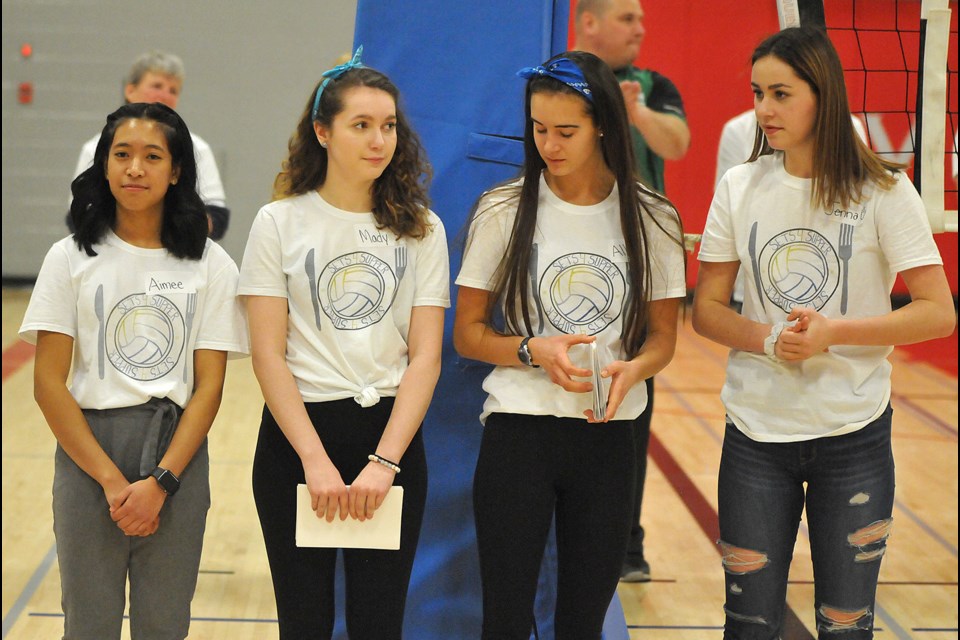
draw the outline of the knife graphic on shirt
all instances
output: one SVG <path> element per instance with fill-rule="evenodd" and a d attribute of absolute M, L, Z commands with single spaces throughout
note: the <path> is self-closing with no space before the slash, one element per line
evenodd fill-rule
<path fill-rule="evenodd" d="M 764 307 L 764 296 L 760 274 L 760 270 L 757 258 L 756 247 L 758 222 L 755 221 L 751 228 L 749 239 L 748 250 L 750 257 L 753 274 L 758 295 L 762 307 Z"/>
<path fill-rule="evenodd" d="M 105 374 L 105 323 L 103 293 L 103 286 L 101 283 L 97 289 L 94 303 L 96 316 L 98 320 L 98 350 L 97 354 L 98 360 L 98 371 L 99 379 L 103 381 Z"/>
<path fill-rule="evenodd" d="M 315 316 L 315 320 L 318 331 L 321 330 L 321 320 L 318 293 L 318 285 L 316 275 L 314 260 L 314 254 L 315 250 L 311 248 L 306 255 L 304 267 L 306 275 L 309 281 L 311 295 L 311 299 Z"/>

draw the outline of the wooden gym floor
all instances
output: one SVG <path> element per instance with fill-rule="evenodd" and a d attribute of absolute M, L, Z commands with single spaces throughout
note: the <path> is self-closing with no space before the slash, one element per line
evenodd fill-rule
<path fill-rule="evenodd" d="M 657 396 L 643 513 L 647 537 L 646 551 L 655 579 L 648 584 L 620 585 L 619 592 L 631 640 L 697 640 L 722 636 L 723 576 L 716 547 L 716 486 L 724 416 L 719 398 L 724 372 L 726 350 L 695 335 L 688 320 L 681 330 L 675 360 L 656 378 Z M 893 355 L 894 444 L 897 466 L 896 524 L 882 566 L 876 611 L 877 638 L 945 640 L 958 638 L 958 378 L 897 351 Z M 55 442 L 32 398 L 32 350 L 15 336 L 29 297 L 29 289 L 2 290 L 3 401 L 2 438 L 2 560 L 3 640 L 31 640 L 61 637 L 62 623 L 50 501 Z M 224 402 L 210 436 L 212 500 L 200 577 L 193 605 L 192 639 L 265 640 L 278 637 L 272 591 L 249 482 L 262 398 L 247 358 L 229 363 Z M 801 527 L 788 589 L 789 623 L 785 640 L 815 638 L 812 573 L 805 529 Z"/>

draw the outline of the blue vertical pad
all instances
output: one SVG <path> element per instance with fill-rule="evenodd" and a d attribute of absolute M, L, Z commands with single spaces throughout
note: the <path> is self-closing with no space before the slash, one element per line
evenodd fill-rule
<path fill-rule="evenodd" d="M 433 210 L 442 218 L 451 242 L 451 273 L 454 280 L 459 269 L 462 234 L 472 205 L 480 194 L 494 184 L 516 175 L 522 162 L 523 106 L 524 81 L 514 75 L 520 67 L 536 65 L 567 48 L 569 0 L 456 2 L 449 0 L 359 0 L 354 46 L 364 45 L 364 63 L 388 74 L 401 90 L 403 108 L 426 148 L 434 171 L 430 190 Z M 472 507 L 472 480 L 482 431 L 478 419 L 483 401 L 481 382 L 489 368 L 458 357 L 452 345 L 453 310 L 446 317 L 442 375 L 424 426 L 430 478 L 427 510 L 407 602 L 406 636 L 420 640 L 480 637 L 481 597 Z M 537 621 L 543 631 L 552 621 Z M 346 637 L 340 621 L 337 636 Z M 555 573 L 543 582 L 554 583 Z"/>

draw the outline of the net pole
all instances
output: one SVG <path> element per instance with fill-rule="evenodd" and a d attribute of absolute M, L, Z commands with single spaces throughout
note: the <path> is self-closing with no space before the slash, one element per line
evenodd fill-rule
<path fill-rule="evenodd" d="M 957 211 L 946 212 L 944 204 L 944 180 L 946 92 L 946 74 L 949 43 L 951 11 L 946 0 L 923 0 L 921 6 L 921 64 L 918 88 L 920 106 L 918 110 L 918 140 L 920 148 L 915 159 L 918 168 L 920 192 L 934 233 L 957 232 Z"/>
<path fill-rule="evenodd" d="M 793 27 L 798 27 L 802 24 L 825 27 L 825 16 L 823 0 L 776 0 L 780 30 Z"/>

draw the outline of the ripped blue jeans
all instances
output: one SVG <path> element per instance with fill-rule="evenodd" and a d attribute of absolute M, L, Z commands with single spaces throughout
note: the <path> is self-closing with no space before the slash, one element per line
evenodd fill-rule
<path fill-rule="evenodd" d="M 818 638 L 852 640 L 873 637 L 873 616 L 880 563 L 891 528 L 895 480 L 891 441 L 891 410 L 890 406 L 877 420 L 854 433 L 799 442 L 771 443 L 753 441 L 728 422 L 726 429 L 719 475 L 719 519 L 726 592 L 724 639 L 775 639 L 781 636 L 786 600 L 787 580 L 802 511 L 806 507 L 815 585 L 815 602 Z"/>

